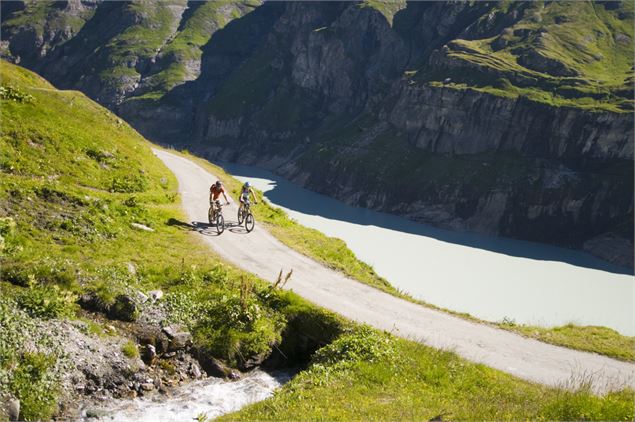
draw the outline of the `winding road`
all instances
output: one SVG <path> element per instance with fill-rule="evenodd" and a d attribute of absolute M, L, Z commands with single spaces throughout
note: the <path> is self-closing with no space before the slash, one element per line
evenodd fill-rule
<path fill-rule="evenodd" d="M 233 264 L 266 280 L 274 281 L 282 268 L 285 272 L 293 268 L 293 276 L 285 287 L 314 303 L 348 318 L 436 348 L 450 350 L 471 361 L 484 364 L 526 380 L 552 386 L 575 386 L 581 381 L 591 381 L 595 392 L 600 393 L 629 386 L 635 388 L 635 365 L 595 354 L 573 350 L 544 343 L 484 324 L 477 323 L 400 299 L 344 276 L 287 247 L 258 225 L 250 234 L 241 227 L 230 227 L 219 237 L 213 227 L 207 227 L 208 189 L 217 178 L 206 170 L 186 158 L 155 148 L 154 152 L 177 177 L 184 210 L 203 240 L 220 255 Z M 227 223 L 235 222 L 237 207 L 234 202 L 223 209 Z"/>

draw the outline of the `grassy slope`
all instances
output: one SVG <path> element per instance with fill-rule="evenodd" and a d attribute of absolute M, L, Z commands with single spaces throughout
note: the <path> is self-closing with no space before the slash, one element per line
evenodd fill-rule
<path fill-rule="evenodd" d="M 134 15 L 137 23 L 128 27 L 122 32 L 113 37 L 107 44 L 99 48 L 107 51 L 109 66 L 99 70 L 100 78 L 107 84 L 117 85 L 123 75 L 137 79 L 141 76 L 135 67 L 130 67 L 130 63 L 142 62 L 153 58 L 168 39 L 177 25 L 175 18 L 169 7 L 171 3 L 165 2 L 154 3 L 150 2 L 136 2 L 125 6 L 127 14 Z M 179 0 L 178 3 L 185 3 L 185 0 Z"/>
<path fill-rule="evenodd" d="M 167 292 L 165 300 L 173 310 L 169 318 L 189 325 L 198 344 L 232 361 L 231 350 L 238 348 L 243 352 L 277 339 L 285 321 L 305 314 L 306 327 L 321 330 L 345 330 L 346 334 L 318 353 L 310 371 L 300 375 L 271 400 L 245 411 L 245 418 L 302 419 L 322 419 L 328 407 L 330 418 L 391 418 L 401 415 L 423 416 L 438 411 L 467 417 L 472 401 L 483 400 L 477 416 L 488 419 L 542 416 L 557 419 L 580 417 L 603 419 L 632 419 L 630 391 L 599 398 L 582 391 L 572 395 L 519 381 L 508 375 L 464 361 L 450 353 L 440 352 L 367 329 L 351 326 L 307 304 L 292 294 L 269 289 L 252 277 L 224 265 L 175 221 L 183 219 L 175 193 L 176 181 L 169 171 L 152 155 L 147 142 L 118 118 L 76 92 L 58 92 L 32 72 L 1 62 L 2 87 L 10 87 L 12 100 L 2 99 L 2 120 L 0 168 L 4 182 L 0 191 L 3 242 L 3 268 L 1 285 L 0 330 L 5 330 L 11 314 L 4 314 L 12 301 L 35 318 L 73 317 L 75 304 L 60 298 L 59 290 L 73 295 L 97 287 L 107 292 L 128 286 L 143 290 L 160 287 Z M 55 385 L 43 384 L 48 364 L 39 365 L 37 370 L 19 371 L 27 358 L 3 347 L 8 339 L 0 335 L 0 390 L 8 389 L 22 398 L 25 419 L 47 418 L 55 409 Z M 248 299 L 248 314 L 258 305 L 253 324 L 246 324 L 244 319 L 228 320 L 229 311 L 214 304 L 230 303 L 222 297 L 238 298 L 238 291 L 247 279 L 255 284 Z M 131 221 L 151 226 L 155 232 L 136 231 L 130 228 Z M 137 263 L 137 275 L 133 276 L 124 271 L 126 262 Z M 42 385 L 50 386 L 46 395 L 32 395 Z M 13 230 L 6 230 L 7 215 L 17 223 Z M 201 316 L 212 314 L 219 321 L 201 320 Z M 43 301 L 33 292 L 48 292 Z M 102 331 L 92 323 L 91 333 Z"/>
<path fill-rule="evenodd" d="M 188 80 L 192 80 L 196 75 L 189 74 L 186 65 L 188 61 L 200 61 L 202 54 L 201 48 L 209 41 L 215 31 L 224 27 L 227 23 L 243 14 L 238 7 L 238 3 L 225 0 L 220 1 L 204 2 L 198 6 L 182 25 L 181 29 L 171 38 L 161 50 L 159 56 L 163 59 L 168 59 L 167 67 L 160 68 L 158 72 L 147 76 L 149 85 L 149 91 L 138 97 L 132 99 L 143 99 L 160 98 L 176 86 Z M 246 7 L 255 7 L 258 3 L 250 0 L 240 3 Z"/>
<path fill-rule="evenodd" d="M 481 18 L 482 24 L 493 16 L 495 21 L 498 14 L 510 13 L 515 9 L 523 18 L 515 24 L 507 27 L 499 34 L 489 38 L 469 40 L 459 39 L 449 42 L 447 56 L 455 61 L 457 67 L 437 72 L 423 72 L 418 78 L 429 82 L 434 86 L 443 85 L 439 82 L 448 77 L 453 81 L 445 86 L 458 89 L 471 89 L 508 97 L 526 96 L 535 100 L 555 106 L 570 106 L 593 110 L 603 110 L 617 112 L 629 112 L 633 110 L 632 88 L 633 80 L 633 2 L 625 2 L 616 10 L 594 2 L 550 2 L 546 5 L 538 1 L 528 4 L 503 2 L 493 9 L 493 14 Z M 559 75 L 552 69 L 523 65 L 522 57 L 530 54 L 540 55 L 565 72 L 568 76 Z"/>
<path fill-rule="evenodd" d="M 404 299 L 472 320 L 478 320 L 469 315 L 452 312 L 415 299 L 391 285 L 387 280 L 377 274 L 371 266 L 359 260 L 341 239 L 326 236 L 317 230 L 305 227 L 292 220 L 280 209 L 264 202 L 253 208 L 257 220 L 265 224 L 270 232 L 285 244 L 333 269 L 340 271 L 352 278 Z M 567 325 L 562 327 L 548 328 L 520 325 L 509 322 L 501 322 L 493 325 L 545 342 L 575 349 L 597 353 L 623 360 L 635 361 L 635 337 L 624 336 L 609 328 L 604 327 Z M 208 161 L 186 153 L 186 156 L 222 179 L 234 197 L 238 196 L 241 183 L 229 175 L 221 168 L 212 164 Z M 451 163 L 441 162 L 431 163 L 429 167 L 448 169 Z M 397 152 L 397 159 L 402 162 L 404 156 Z M 437 176 L 443 172 L 434 172 Z M 482 168 L 479 161 L 478 169 Z M 383 160 L 387 159 L 384 155 Z"/>
<path fill-rule="evenodd" d="M 53 1 L 43 0 L 31 0 L 26 2 L 25 9 L 15 14 L 9 19 L 3 19 L 2 25 L 10 31 L 21 26 L 30 26 L 38 36 L 42 36 L 46 30 L 55 31 L 70 27 L 73 33 L 77 33 L 88 19 L 92 16 L 92 12 L 84 12 L 77 16 L 70 16 L 65 13 L 60 13 L 60 9 L 56 7 Z"/>
<path fill-rule="evenodd" d="M 48 417 L 55 412 L 59 394 L 60 363 L 65 357 L 48 346 L 45 333 L 39 333 L 35 348 L 27 340 L 32 321 L 54 318 L 78 318 L 76 299 L 83 293 L 94 292 L 105 302 L 111 302 L 119 294 L 136 290 L 164 289 L 169 319 L 186 325 L 193 333 L 197 347 L 234 365 L 240 365 L 243 357 L 266 352 L 279 338 L 288 321 L 309 320 L 324 325 L 335 318 L 307 304 L 293 294 L 270 289 L 268 284 L 222 263 L 209 249 L 178 222 L 185 220 L 179 206 L 176 179 L 151 152 L 149 143 L 116 116 L 77 92 L 56 90 L 39 76 L 16 66 L 0 61 L 1 93 L 0 169 L 3 183 L 0 188 L 0 267 L 0 391 L 10 391 L 22 401 L 22 418 L 31 420 Z M 89 333 L 104 333 L 99 322 L 89 322 Z M 153 232 L 134 230 L 132 222 L 152 227 Z M 129 273 L 128 264 L 136 266 L 136 274 Z M 25 351 L 36 350 L 32 360 Z M 31 320 L 20 317 L 26 311 Z"/>
<path fill-rule="evenodd" d="M 575 393 L 535 386 L 484 366 L 465 362 L 452 353 L 434 350 L 414 343 L 382 336 L 353 334 L 341 337 L 325 350 L 319 351 L 312 365 L 269 399 L 224 417 L 219 420 L 335 420 L 341 421 L 394 420 L 430 420 L 441 415 L 444 420 L 631 420 L 633 416 L 633 392 L 627 390 L 601 398 L 595 397 L 583 388 Z M 373 350 L 368 344 L 382 344 L 381 351 Z"/>

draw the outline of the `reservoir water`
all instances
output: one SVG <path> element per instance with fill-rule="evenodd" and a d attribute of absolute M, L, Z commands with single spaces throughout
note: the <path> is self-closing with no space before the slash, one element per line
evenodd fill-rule
<path fill-rule="evenodd" d="M 353 206 L 299 187 L 272 173 L 258 168 L 228 163 L 219 164 L 242 182 L 248 180 L 274 205 L 282 208 L 294 219 L 303 225 L 344 240 L 353 252 L 397 288 L 420 300 L 458 312 L 464 312 L 481 319 L 495 322 L 507 319 L 518 323 L 552 327 L 569 323 L 610 327 L 626 335 L 635 335 L 635 278 L 630 270 L 607 263 L 583 252 L 523 241 L 476 234 L 443 230 L 392 215 Z"/>

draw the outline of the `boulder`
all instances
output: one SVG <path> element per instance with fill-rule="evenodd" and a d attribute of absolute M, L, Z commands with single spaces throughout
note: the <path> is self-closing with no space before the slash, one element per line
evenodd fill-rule
<path fill-rule="evenodd" d="M 236 371 L 226 365 L 221 361 L 213 357 L 203 354 L 199 354 L 198 360 L 201 366 L 208 375 L 216 377 L 232 379 L 236 379 L 240 378 L 240 374 Z"/>
<path fill-rule="evenodd" d="M 145 345 L 151 345 L 154 347 L 157 354 L 162 354 L 168 351 L 168 347 L 170 343 L 170 340 L 166 334 L 158 326 L 150 324 L 144 324 L 135 327 L 135 333 L 138 343 Z"/>
<path fill-rule="evenodd" d="M 0 396 L 0 420 L 18 421 L 20 413 L 20 400 L 10 395 Z"/>
<path fill-rule="evenodd" d="M 185 330 L 179 325 L 174 324 L 163 328 L 163 333 L 166 334 L 169 339 L 168 351 L 172 352 L 175 351 L 186 348 L 192 345 L 192 334 Z"/>
<path fill-rule="evenodd" d="M 156 347 L 151 344 L 147 344 L 142 348 L 142 352 L 141 356 L 144 363 L 151 366 L 152 365 L 156 362 L 157 358 Z"/>
<path fill-rule="evenodd" d="M 134 322 L 138 317 L 140 312 L 138 308 L 137 302 L 128 294 L 119 294 L 116 298 L 114 303 L 109 307 L 108 314 L 109 318 L 123 321 Z"/>

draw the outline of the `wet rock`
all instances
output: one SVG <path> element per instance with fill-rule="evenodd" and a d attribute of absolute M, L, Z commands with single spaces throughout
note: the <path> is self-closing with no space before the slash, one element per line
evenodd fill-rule
<path fill-rule="evenodd" d="M 189 372 L 192 377 L 192 378 L 197 379 L 202 377 L 202 373 L 199 367 L 199 366 L 194 363 L 192 363 L 190 367 L 190 371 Z"/>
<path fill-rule="evenodd" d="M 93 408 L 89 408 L 84 411 L 85 418 L 92 419 L 96 419 L 103 418 L 107 416 L 108 416 L 108 411 L 104 410 L 105 409 Z"/>
<path fill-rule="evenodd" d="M 199 355 L 199 362 L 201 366 L 207 374 L 211 376 L 223 378 L 236 379 L 240 378 L 240 374 L 226 365 L 221 361 L 211 356 Z"/>
<path fill-rule="evenodd" d="M 140 385 L 142 391 L 151 391 L 155 389 L 155 386 L 151 379 L 150 382 L 146 382 Z"/>
<path fill-rule="evenodd" d="M 145 345 L 151 345 L 154 347 L 157 354 L 165 353 L 168 349 L 170 341 L 167 335 L 163 332 L 159 326 L 152 324 L 143 324 L 137 326 L 135 329 L 135 333 L 138 343 Z"/>
<path fill-rule="evenodd" d="M 145 364 L 152 366 L 156 362 L 157 358 L 156 348 L 152 344 L 148 344 L 143 347 L 142 358 Z"/>
<path fill-rule="evenodd" d="M 261 365 L 267 358 L 270 354 L 269 352 L 265 353 L 264 353 L 252 356 L 247 359 L 238 366 L 242 370 L 249 370 Z"/>

